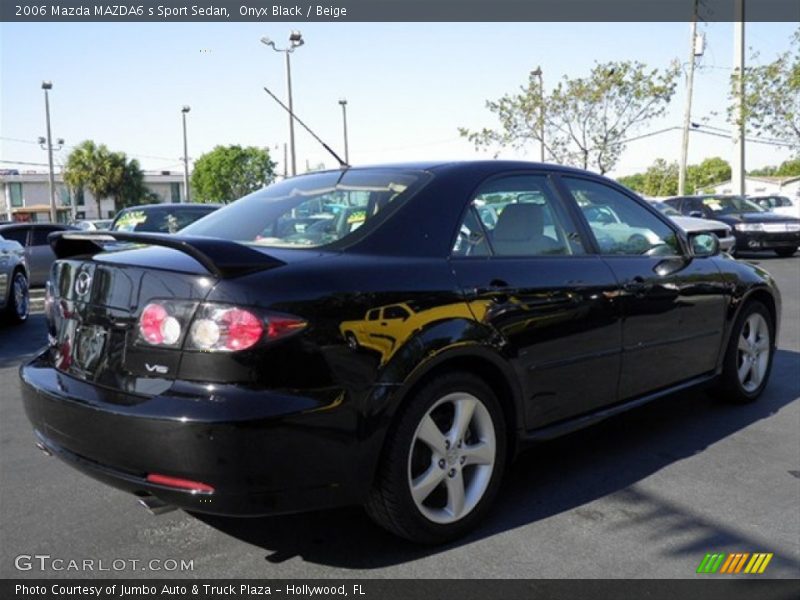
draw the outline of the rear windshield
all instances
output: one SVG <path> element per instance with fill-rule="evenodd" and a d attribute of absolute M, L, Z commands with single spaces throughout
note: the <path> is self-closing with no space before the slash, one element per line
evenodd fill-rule
<path fill-rule="evenodd" d="M 131 208 L 123 210 L 116 218 L 111 229 L 114 231 L 175 233 L 206 215 L 214 211 L 217 207 L 183 206 L 178 205 L 144 209 Z"/>
<path fill-rule="evenodd" d="M 351 169 L 346 171 L 327 172 L 289 179 L 244 197 L 185 229 L 182 234 L 216 237 L 259 246 L 306 248 L 349 244 L 376 227 L 425 184 L 430 175 L 424 172 L 393 169 Z"/>

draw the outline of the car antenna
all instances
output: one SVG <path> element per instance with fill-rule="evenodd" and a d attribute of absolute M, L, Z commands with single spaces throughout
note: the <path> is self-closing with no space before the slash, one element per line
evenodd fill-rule
<path fill-rule="evenodd" d="M 294 119 L 306 130 L 310 133 L 312 137 L 316 140 L 338 161 L 340 168 L 346 168 L 351 166 L 346 162 L 320 138 L 298 117 L 277 97 L 266 87 L 263 87 L 264 91 L 276 101 L 282 108 L 288 112 L 290 116 Z"/>

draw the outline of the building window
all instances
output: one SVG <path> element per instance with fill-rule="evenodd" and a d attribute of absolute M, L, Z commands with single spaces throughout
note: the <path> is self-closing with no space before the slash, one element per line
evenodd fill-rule
<path fill-rule="evenodd" d="M 181 188 L 180 183 L 170 183 L 170 196 L 171 202 L 176 203 L 181 202 Z"/>
<path fill-rule="evenodd" d="M 22 207 L 24 203 L 23 201 L 22 188 L 22 183 L 9 183 L 10 189 L 10 198 L 12 207 Z"/>
<path fill-rule="evenodd" d="M 58 188 L 59 190 L 60 201 L 62 206 L 71 206 L 71 198 L 70 193 L 68 188 L 63 186 Z"/>
<path fill-rule="evenodd" d="M 80 206 L 84 206 L 85 201 L 84 196 L 84 191 L 82 188 L 78 188 L 75 192 L 76 205 Z"/>

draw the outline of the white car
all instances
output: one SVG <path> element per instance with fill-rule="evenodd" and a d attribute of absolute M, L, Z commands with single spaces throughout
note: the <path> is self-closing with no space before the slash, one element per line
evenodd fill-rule
<path fill-rule="evenodd" d="M 648 200 L 648 202 L 663 214 L 668 217 L 686 232 L 710 232 L 715 234 L 719 240 L 720 248 L 723 252 L 729 252 L 734 248 L 736 241 L 730 226 L 720 221 L 694 217 L 685 216 L 670 206 L 663 202 Z"/>
<path fill-rule="evenodd" d="M 774 213 L 796 218 L 800 218 L 800 198 L 796 198 L 792 199 L 785 196 L 772 195 L 768 196 L 751 196 L 748 199 L 754 202 L 764 209 Z"/>

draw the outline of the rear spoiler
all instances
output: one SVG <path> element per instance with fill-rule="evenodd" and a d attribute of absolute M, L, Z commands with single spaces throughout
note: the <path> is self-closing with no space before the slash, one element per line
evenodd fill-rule
<path fill-rule="evenodd" d="M 103 244 L 118 242 L 125 242 L 142 245 L 152 245 L 166 247 L 180 251 L 196 260 L 212 274 L 220 278 L 229 278 L 279 266 L 285 263 L 257 250 L 236 242 L 217 238 L 197 237 L 187 237 L 171 234 L 110 231 L 68 231 L 52 232 L 47 238 L 57 258 L 67 258 L 80 255 L 92 255 L 104 250 Z"/>

